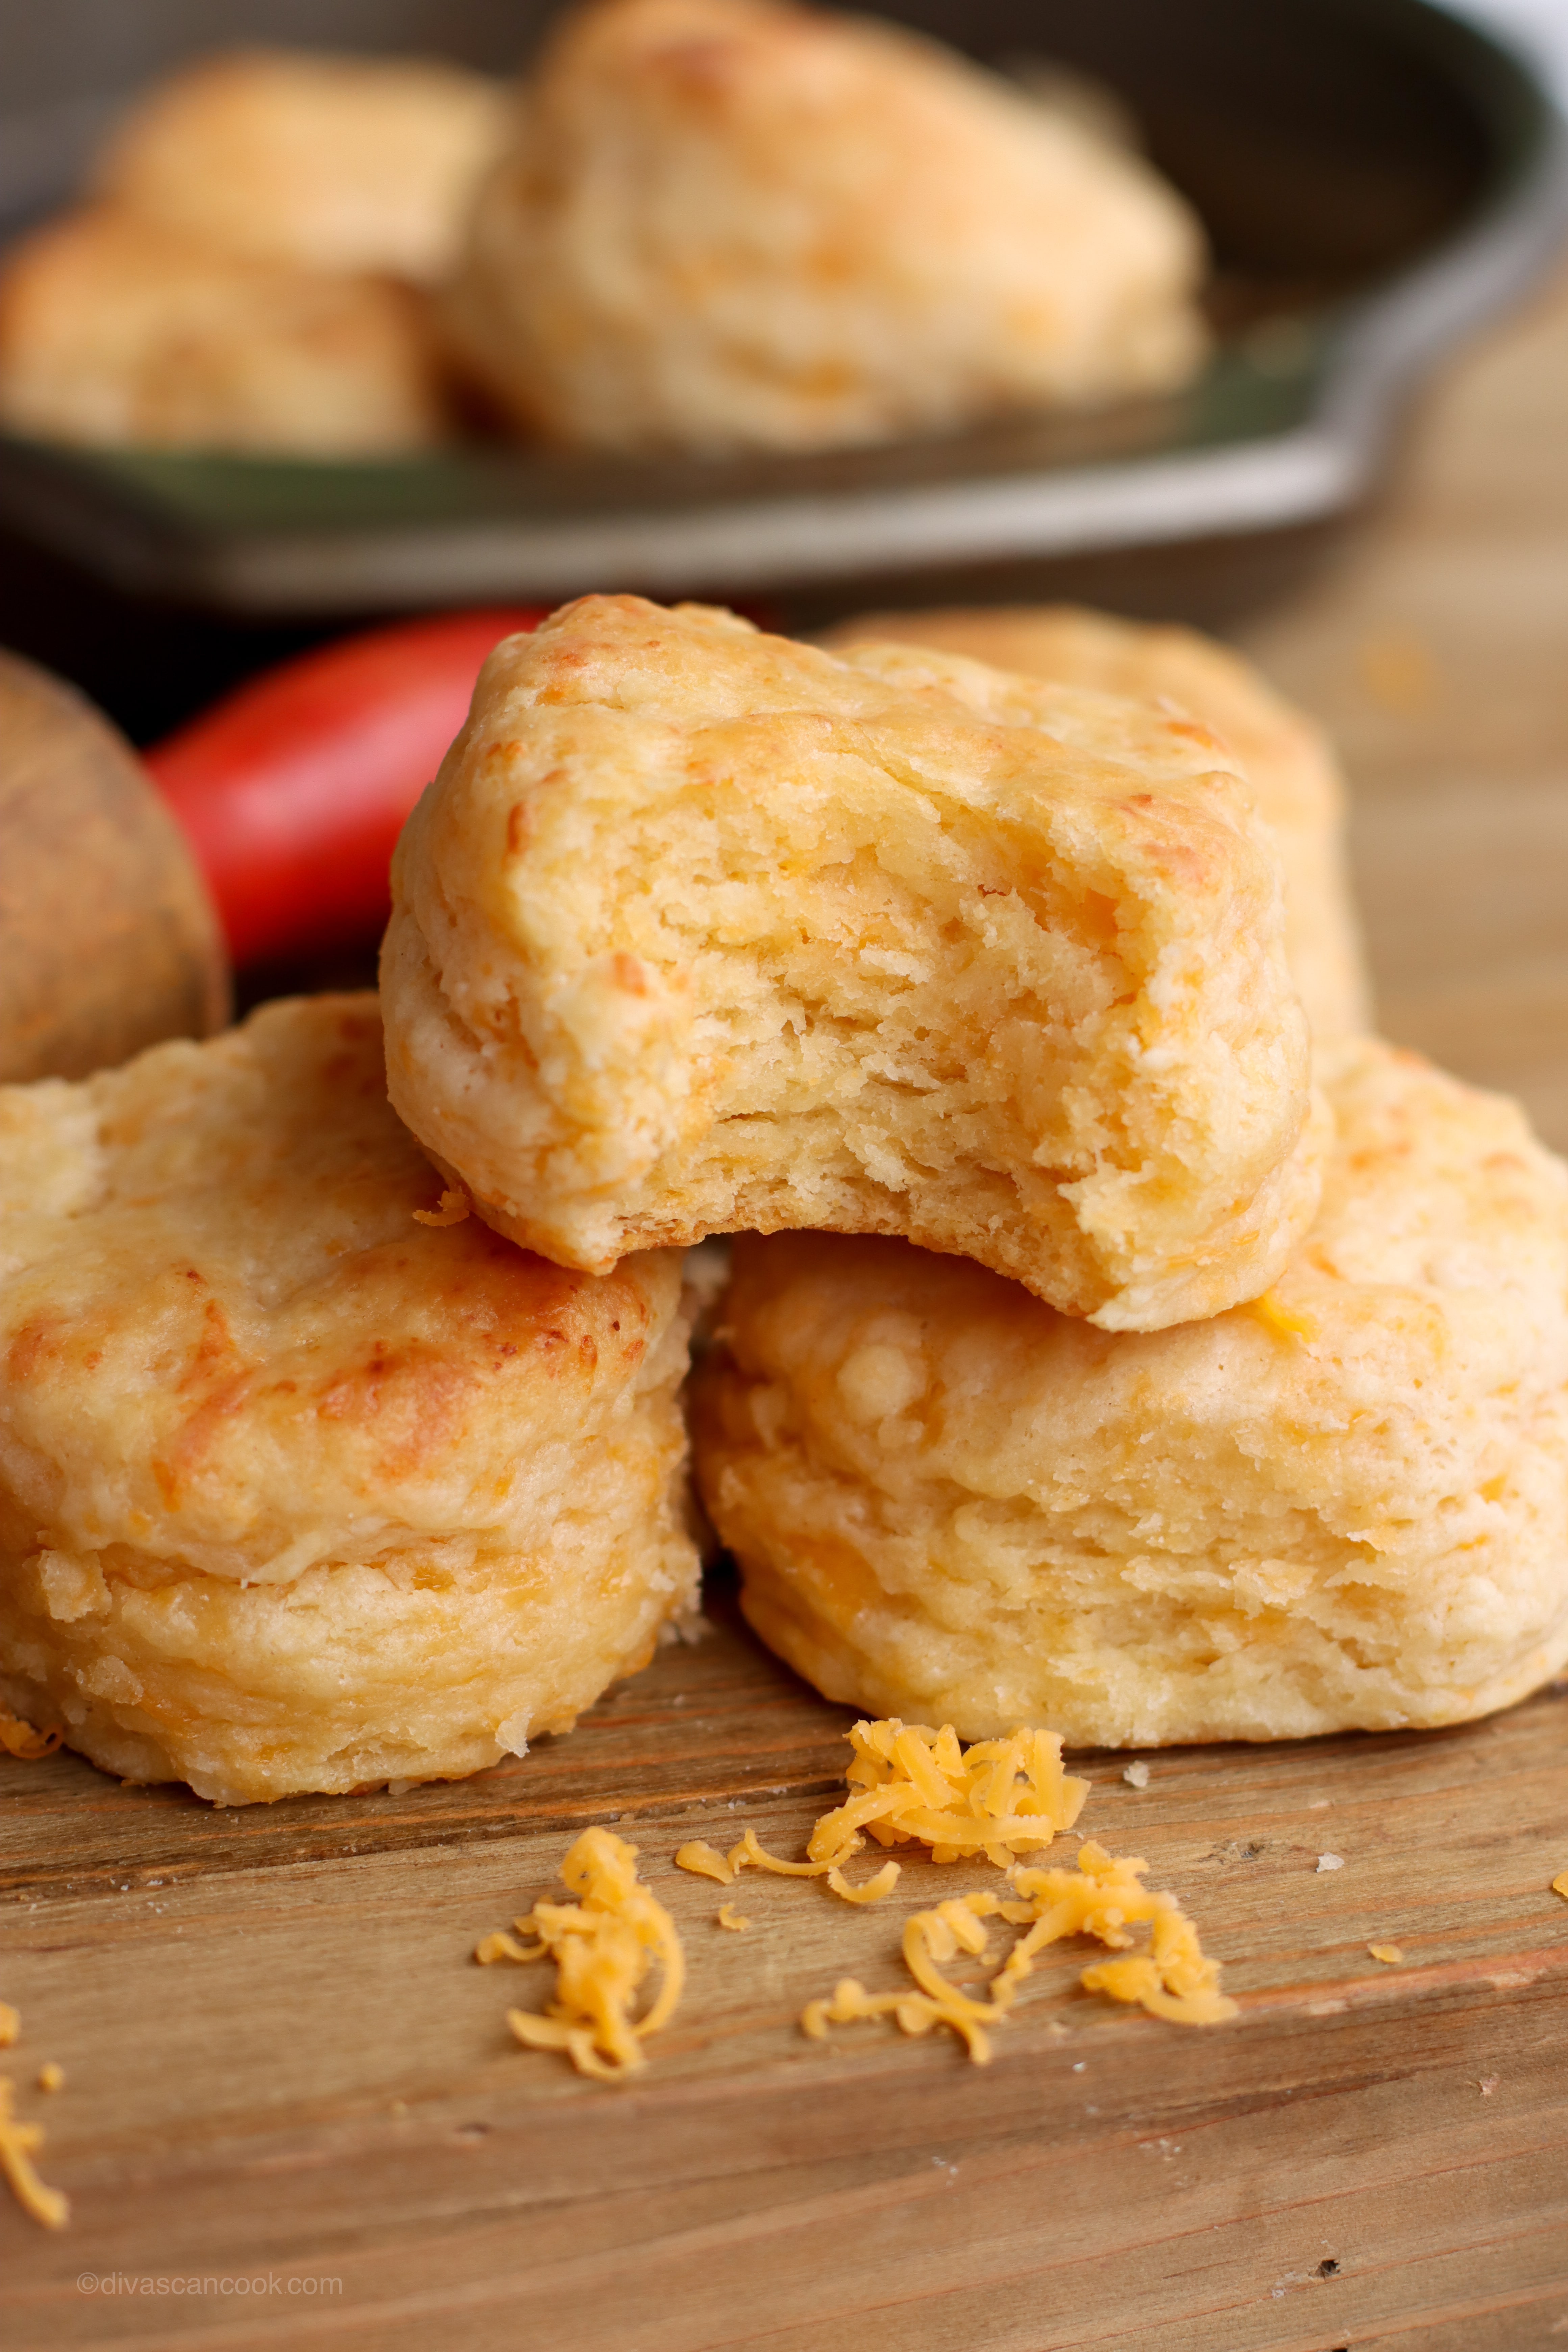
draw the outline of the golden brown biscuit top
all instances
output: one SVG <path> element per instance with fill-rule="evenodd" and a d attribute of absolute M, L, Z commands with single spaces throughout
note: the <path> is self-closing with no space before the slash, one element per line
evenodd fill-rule
<path fill-rule="evenodd" d="M 509 408 L 566 441 L 623 446 L 816 446 L 874 440 L 987 415 L 1169 388 L 1199 365 L 1206 338 L 1192 293 L 1203 267 L 1202 234 L 1184 203 L 1147 166 L 999 77 L 897 26 L 764 0 L 606 0 L 565 13 L 542 53 L 521 103 L 516 137 L 479 198 L 452 315 L 458 342 Z"/>
<path fill-rule="evenodd" d="M 854 647 L 841 656 L 761 632 L 731 613 L 688 604 L 672 611 L 626 595 L 587 597 L 563 607 L 534 633 L 502 641 L 482 668 L 470 712 L 400 850 L 397 869 L 427 917 L 446 993 L 456 1012 L 512 1048 L 518 989 L 553 969 L 585 974 L 609 956 L 617 1010 L 672 1021 L 685 1033 L 709 1011 L 696 971 L 730 948 L 725 892 L 758 866 L 758 843 L 740 834 L 718 785 L 766 803 L 768 822 L 797 846 L 801 874 L 837 858 L 849 869 L 868 846 L 858 774 L 895 779 L 907 796 L 908 848 L 883 836 L 876 856 L 930 865 L 950 855 L 993 867 L 978 887 L 1037 900 L 1047 919 L 1075 861 L 1113 905 L 1118 952 L 1143 977 L 1167 959 L 1173 976 L 1252 922 L 1259 982 L 1268 964 L 1280 1001 L 1226 1004 L 1226 1015 L 1273 1027 L 1303 1075 L 1286 1114 L 1293 1139 L 1305 1114 L 1304 1028 L 1278 964 L 1279 879 L 1233 756 L 1200 721 L 1079 689 L 999 672 L 959 656 L 892 645 Z M 712 831 L 697 870 L 666 831 L 691 816 Z M 542 1055 L 560 988 L 553 980 L 531 1052 Z"/>
<path fill-rule="evenodd" d="M 1211 804 L 1247 833 L 1250 797 L 1236 756 L 1208 727 L 1183 712 L 1163 712 L 1110 693 L 1007 673 L 962 655 L 889 642 L 849 646 L 835 653 L 764 633 L 732 612 L 689 604 L 668 609 L 631 595 L 600 595 L 565 604 L 534 633 L 501 642 L 484 665 L 469 721 L 448 759 L 460 763 L 471 738 L 484 731 L 488 773 L 502 756 L 527 771 L 522 744 L 498 742 L 509 710 L 593 714 L 681 730 L 796 715 L 844 726 L 843 749 L 852 754 L 857 727 L 930 740 L 932 747 L 910 782 L 937 784 L 973 806 L 1011 814 L 1019 783 L 1043 801 L 1088 794 L 1114 803 L 1137 782 L 1172 793 L 1187 807 Z"/>
<path fill-rule="evenodd" d="M 1033 677 L 1055 679 L 1138 700 L 1171 699 L 1216 729 L 1257 786 L 1270 822 L 1323 823 L 1338 815 L 1342 790 L 1333 755 L 1321 726 L 1275 691 L 1255 667 L 1229 648 L 1184 626 L 1141 625 L 1084 608 L 1063 604 L 1039 607 L 961 608 L 861 615 L 826 633 L 823 641 L 839 653 L 866 643 L 891 641 L 926 646 Z"/>
<path fill-rule="evenodd" d="M 474 1218 L 439 1228 L 416 1219 L 437 1207 L 442 1185 L 386 1104 L 377 1006 L 370 995 L 280 1003 L 208 1045 L 169 1044 L 77 1086 L 57 1081 L 0 1090 L 0 1444 L 16 1509 L 47 1519 L 83 1552 L 114 1543 L 216 1574 L 278 1581 L 350 1547 L 357 1559 L 456 1529 L 481 1543 L 498 1535 L 549 1456 L 613 1414 L 668 1327 L 680 1281 L 674 1255 L 634 1258 L 599 1281 L 559 1269 L 516 1248 Z"/>

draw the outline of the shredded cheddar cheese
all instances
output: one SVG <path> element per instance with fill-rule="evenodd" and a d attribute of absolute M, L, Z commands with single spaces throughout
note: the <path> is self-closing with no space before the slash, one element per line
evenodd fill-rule
<path fill-rule="evenodd" d="M 58 2062 L 48 2061 L 40 2067 L 37 2078 L 37 2085 L 40 2090 L 48 2093 L 57 2092 L 64 2087 L 66 2078 L 64 2070 Z"/>
<path fill-rule="evenodd" d="M 1552 1881 L 1552 1891 L 1568 1902 L 1568 1870 L 1565 1870 Z"/>
<path fill-rule="evenodd" d="M 793 1864 L 763 1849 L 750 1827 L 727 1857 L 701 1841 L 683 1844 L 673 1857 L 678 1867 L 729 1885 L 742 1869 L 750 1866 L 780 1875 L 824 1878 L 833 1893 L 854 1904 L 874 1903 L 891 1891 L 900 1874 L 898 1864 L 889 1862 L 870 1881 L 857 1888 L 845 1880 L 837 1863 L 821 1861 Z"/>
<path fill-rule="evenodd" d="M 1005 2015 L 1011 1994 L 998 1999 L 994 1982 L 991 2000 L 982 2000 L 963 1992 L 942 1974 L 942 1966 L 962 1951 L 977 1956 L 985 1950 L 986 1934 L 981 1919 L 1003 1907 L 999 1898 L 986 1892 L 944 1901 L 933 1909 L 914 1914 L 906 1924 L 902 1940 L 903 1958 L 920 1990 L 914 1993 L 869 1994 L 855 1979 L 841 1979 L 830 2000 L 809 2002 L 802 2017 L 802 2027 L 812 2038 L 826 2038 L 827 2025 L 891 2014 L 905 2033 L 920 2036 L 939 2024 L 946 2025 L 965 2042 L 970 2056 L 977 2064 L 989 2063 L 992 2049 L 983 2026 Z"/>
<path fill-rule="evenodd" d="M 685 1871 L 707 1877 L 721 1885 L 731 1885 L 735 1874 L 731 1864 L 719 1851 L 700 1840 L 684 1843 L 674 1855 L 675 1865 Z"/>
<path fill-rule="evenodd" d="M 18 2120 L 14 2114 L 14 2084 L 9 2077 L 0 2076 L 0 2168 L 18 2203 L 31 2219 L 50 2229 L 61 2229 L 68 2220 L 69 2203 L 63 2192 L 47 2186 L 40 2179 L 32 2161 L 33 2153 L 42 2146 L 46 2136 L 42 2126 Z"/>
<path fill-rule="evenodd" d="M 835 1861 L 810 1861 L 804 1863 L 792 1863 L 770 1853 L 761 1846 L 754 1830 L 748 1826 L 728 1857 L 728 1865 L 732 1874 L 749 1865 L 777 1875 L 808 1878 L 826 1876 L 836 1865 Z"/>
<path fill-rule="evenodd" d="M 1367 1949 L 1370 1957 L 1384 1965 L 1394 1966 L 1401 1964 L 1405 1957 L 1401 1948 L 1392 1943 L 1368 1943 Z"/>
<path fill-rule="evenodd" d="M 1115 2000 L 1140 2004 L 1151 2014 L 1178 2023 L 1203 2025 L 1225 2021 L 1237 2014 L 1237 2003 L 1218 1992 L 1219 1965 L 1203 1954 L 1195 1926 L 1167 1895 L 1150 1898 L 1161 1906 L 1152 1917 L 1151 1947 L 1146 1954 L 1095 1965 L 1083 1971 L 1079 1980 L 1085 1990 L 1104 1991 Z"/>
<path fill-rule="evenodd" d="M 470 1213 L 471 1203 L 467 1191 L 460 1187 L 447 1187 L 441 1192 L 437 1207 L 432 1211 L 415 1210 L 412 1213 L 415 1221 L 432 1227 L 450 1227 L 466 1220 Z"/>
<path fill-rule="evenodd" d="M 22 1760 L 37 1760 L 53 1753 L 61 1745 L 61 1734 L 58 1729 L 42 1732 L 0 1707 L 0 1747 L 13 1757 Z"/>
<path fill-rule="evenodd" d="M 1064 1773 L 1059 1737 L 1022 1727 L 1004 1738 L 962 1747 L 951 1725 L 937 1732 L 894 1719 L 858 1723 L 848 1735 L 854 1755 L 845 1778 L 854 1795 L 817 1823 L 807 1846 L 813 1859 L 841 1863 L 861 1846 L 863 1831 L 883 1845 L 912 1841 L 926 1843 L 938 1863 L 984 1854 L 999 1867 L 1046 1846 L 1075 1822 L 1089 1790 L 1089 1781 Z"/>
<path fill-rule="evenodd" d="M 1237 2005 L 1218 1992 L 1219 1966 L 1203 1955 L 1195 1927 L 1168 1895 L 1151 1893 L 1141 1883 L 1148 1865 L 1140 1858 L 1113 1857 L 1090 1841 L 1080 1849 L 1078 1870 L 1030 1870 L 1014 1874 L 1015 1900 L 984 1891 L 956 1897 L 911 1916 L 904 1929 L 902 1954 L 919 1991 L 870 1995 L 855 1979 L 841 1979 L 830 2000 L 810 2002 L 801 2019 L 804 2031 L 823 2039 L 829 2024 L 891 2014 L 905 2033 L 921 2034 L 943 2024 L 963 2040 L 974 2063 L 987 2063 L 992 2053 L 985 2027 L 1004 2019 L 1041 1949 L 1068 1935 L 1089 1934 L 1114 1950 L 1131 1946 L 1131 1926 L 1149 1923 L 1152 1932 L 1148 1951 L 1084 1969 L 1081 1985 L 1175 2022 L 1205 2025 L 1235 2016 Z M 993 1916 L 1026 1928 L 990 1982 L 986 2000 L 963 1991 L 941 1972 L 960 1953 L 982 1956 L 988 1936 L 983 1922 Z"/>
<path fill-rule="evenodd" d="M 20 2032 L 20 2013 L 9 2003 L 0 2002 L 0 2048 L 9 2047 L 15 2043 Z"/>
<path fill-rule="evenodd" d="M 502 1932 L 483 1937 L 475 1953 L 479 1963 L 553 1958 L 558 1972 L 555 1995 L 544 2015 L 509 2010 L 508 2025 L 523 2046 L 563 2052 L 579 2072 L 607 2081 L 620 2081 L 646 2063 L 641 2041 L 666 2025 L 678 2005 L 684 1981 L 684 1954 L 669 1914 L 636 1875 L 637 1847 L 597 1826 L 585 1831 L 570 1848 L 562 1864 L 562 1878 L 580 1902 L 563 1904 L 542 1901 L 513 1924 L 519 1934 L 538 1939 L 529 1946 Z M 658 1996 L 643 2018 L 633 2020 L 631 2007 L 654 1957 L 661 1963 L 662 1981 Z"/>
<path fill-rule="evenodd" d="M 900 1876 L 900 1864 L 890 1861 L 860 1887 L 843 1876 L 843 1864 L 863 1848 L 867 1832 L 879 1843 L 924 1843 L 938 1864 L 984 1854 L 1000 1867 L 1047 1846 L 1077 1820 L 1090 1784 L 1063 1770 L 1060 1740 L 1056 1735 L 1021 1727 L 1004 1739 L 975 1743 L 965 1751 L 951 1726 L 937 1731 L 892 1719 L 858 1722 L 847 1736 L 854 1754 L 845 1775 L 852 1795 L 818 1821 L 808 1842 L 808 1860 L 795 1864 L 766 1851 L 750 1826 L 727 1857 L 701 1841 L 683 1844 L 673 1858 L 679 1868 L 728 1884 L 746 1866 L 785 1876 L 825 1879 L 832 1893 L 855 1905 L 873 1904 L 891 1893 Z"/>
<path fill-rule="evenodd" d="M 1278 1338 L 1308 1342 L 1318 1338 L 1319 1327 L 1314 1318 L 1301 1310 L 1286 1306 L 1273 1290 L 1268 1290 L 1249 1304 L 1248 1311 Z"/>
<path fill-rule="evenodd" d="M 856 1905 L 875 1904 L 892 1892 L 900 1875 L 900 1865 L 890 1860 L 869 1880 L 856 1887 L 845 1879 L 837 1866 L 830 1867 L 826 1874 L 826 1884 L 833 1892 L 843 1899 Z"/>
<path fill-rule="evenodd" d="M 889 1864 L 861 1890 L 841 1880 L 842 1865 L 862 1849 L 867 1832 L 879 1843 L 924 1843 L 938 1864 L 984 1854 L 999 1867 L 1047 1847 L 1076 1821 L 1089 1791 L 1089 1782 L 1064 1772 L 1058 1737 L 1021 1727 L 1004 1738 L 962 1747 L 951 1725 L 937 1731 L 892 1719 L 858 1722 L 847 1736 L 854 1752 L 846 1775 L 851 1797 L 818 1820 L 808 1842 L 808 1861 L 794 1864 L 765 1852 L 750 1827 L 727 1859 L 731 1874 L 749 1865 L 783 1875 L 826 1878 L 835 1892 L 857 1903 L 879 1899 L 897 1883 L 898 1864 Z M 697 1844 L 682 1847 L 676 1858 L 682 1867 L 718 1876 L 719 1855 L 710 1848 Z"/>
<path fill-rule="evenodd" d="M 881 1902 L 899 1884 L 901 1864 L 891 1859 L 858 1886 L 843 1871 L 866 1843 L 924 1844 L 938 1865 L 982 1856 L 1008 1874 L 1007 1890 L 971 1892 L 915 1913 L 903 1924 L 901 1950 L 913 1989 L 873 1994 L 850 1977 L 804 2010 L 805 2032 L 822 2040 L 832 2025 L 889 2016 L 909 2035 L 950 2029 L 979 2064 L 991 2059 L 990 2028 L 1005 2020 L 1042 1949 L 1069 1936 L 1091 1936 L 1119 1957 L 1083 1969 L 1081 1986 L 1176 2023 L 1211 2024 L 1237 2015 L 1237 2004 L 1219 1992 L 1219 1965 L 1203 1954 L 1196 1928 L 1170 1895 L 1145 1888 L 1146 1862 L 1084 1843 L 1074 1869 L 1018 1866 L 1075 1824 L 1090 1784 L 1064 1771 L 1059 1738 L 1027 1727 L 964 1748 L 951 1725 L 936 1731 L 892 1719 L 854 1725 L 846 1801 L 819 1818 L 798 1863 L 767 1852 L 749 1825 L 727 1855 L 700 1839 L 682 1843 L 673 1857 L 679 1869 L 729 1887 L 747 1867 L 790 1878 L 823 1880 L 834 1895 L 857 1906 Z M 509 2011 L 510 2026 L 525 2045 L 563 2051 L 581 2072 L 616 2081 L 646 2062 L 640 2042 L 668 2021 L 680 1995 L 684 1964 L 673 1921 L 636 1875 L 636 1848 L 598 1828 L 584 1833 L 566 1856 L 562 1872 L 579 1904 L 539 1904 L 514 1926 L 531 1945 L 504 1933 L 485 1937 L 476 1950 L 479 1960 L 555 1958 L 559 1974 L 555 1997 L 544 2015 Z M 944 1972 L 955 1959 L 984 1958 L 992 1918 L 1023 1929 L 982 1992 L 967 1990 Z M 656 1952 L 665 1977 L 658 2001 L 636 2022 L 630 2009 Z M 725 1900 L 715 1916 L 720 1928 L 743 1933 L 753 1924 Z M 1133 1927 L 1149 1928 L 1147 1947 L 1135 1952 Z"/>

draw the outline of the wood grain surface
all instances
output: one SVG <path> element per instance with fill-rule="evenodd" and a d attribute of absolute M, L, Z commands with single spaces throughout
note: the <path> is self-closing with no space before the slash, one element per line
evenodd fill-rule
<path fill-rule="evenodd" d="M 50 2236 L 0 2201 L 0 2335 L 10 2347 L 507 2347 L 556 2336 L 585 2352 L 1553 2352 L 1568 2336 L 1568 1907 L 1549 1887 L 1568 1863 L 1568 1690 L 1456 1731 L 1152 1755 L 1146 1790 L 1123 1781 L 1124 1758 L 1090 1757 L 1086 1832 L 1142 1855 L 1198 1918 L 1243 2015 L 1211 2032 L 1172 2028 L 1081 1994 L 1076 1950 L 1040 1970 L 982 2071 L 944 2037 L 911 2043 L 883 2025 L 841 2029 L 826 2048 L 799 2034 L 799 2008 L 845 1973 L 899 1983 L 898 1929 L 908 1910 L 988 1874 L 911 1865 L 890 1904 L 857 1913 L 812 1885 L 742 1879 L 743 1937 L 715 1927 L 722 1890 L 672 1869 L 683 1838 L 727 1843 L 744 1823 L 794 1853 L 841 1774 L 845 1721 L 756 1646 L 719 1590 L 712 1633 L 609 1695 L 572 1737 L 457 1787 L 215 1812 L 175 1790 L 125 1790 L 73 1758 L 0 1765 L 0 1993 L 22 2011 L 23 2039 L 5 2058 L 25 2113 L 48 2125 L 43 2170 L 74 2198 L 71 2229 Z M 1255 632 L 1253 649 L 1341 731 L 1355 783 L 1357 867 L 1389 1029 L 1473 1076 L 1520 1087 L 1553 1141 L 1568 1146 L 1568 667 L 1556 643 L 1568 608 L 1568 289 L 1458 367 L 1419 418 L 1396 487 L 1341 572 Z M 637 2085 L 607 2090 L 512 2043 L 504 2008 L 542 2004 L 548 1971 L 476 1969 L 472 1944 L 551 1888 L 567 1840 L 590 1819 L 620 1823 L 685 1934 L 691 1977 L 679 2013 Z M 53 2096 L 33 2087 L 50 2058 L 68 2078 Z"/>

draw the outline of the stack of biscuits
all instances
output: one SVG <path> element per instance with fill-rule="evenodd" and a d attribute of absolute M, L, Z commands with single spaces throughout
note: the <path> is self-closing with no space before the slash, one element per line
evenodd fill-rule
<path fill-rule="evenodd" d="M 808 646 L 721 612 L 600 595 L 501 644 L 398 850 L 380 996 L 277 1004 L 209 1045 L 165 1045 L 104 1076 L 0 1093 L 0 1700 L 113 1769 L 232 1801 L 464 1773 L 563 1727 L 694 1608 L 698 1569 L 681 1407 L 695 1297 L 679 1254 L 715 1234 L 738 1237 L 689 1399 L 694 1482 L 760 1635 L 830 1698 L 988 1738 L 1027 1719 L 1109 1748 L 1453 1722 L 1521 1697 L 1568 1659 L 1568 1174 L 1512 1106 L 1373 1037 L 1341 855 L 1342 785 L 1322 738 L 1234 656 L 1193 636 L 1066 612 L 887 616 Z"/>

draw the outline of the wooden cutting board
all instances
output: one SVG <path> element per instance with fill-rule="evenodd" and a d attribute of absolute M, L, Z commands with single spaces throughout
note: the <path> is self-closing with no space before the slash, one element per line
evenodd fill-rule
<path fill-rule="evenodd" d="M 912 1865 L 889 1905 L 857 1913 L 812 1885 L 742 1880 L 743 1936 L 714 1925 L 722 1891 L 671 1867 L 683 1838 L 726 1843 L 749 1822 L 778 1852 L 795 1853 L 842 1774 L 846 1714 L 817 1700 L 752 1643 L 721 1590 L 712 1633 L 609 1696 L 572 1738 L 455 1788 L 215 1812 L 178 1790 L 123 1789 L 72 1758 L 0 1765 L 0 1992 L 22 2010 L 23 2039 L 4 2063 L 50 2135 L 43 2169 L 73 2195 L 72 2228 L 47 2235 L 0 2199 L 0 2331 L 9 2347 L 509 2347 L 557 2337 L 585 2352 L 1551 2352 L 1568 2336 L 1568 1907 L 1549 1887 L 1568 1863 L 1568 1691 L 1454 1732 L 1154 1755 L 1146 1790 L 1125 1783 L 1122 1758 L 1091 1758 L 1084 1827 L 1189 1905 L 1243 2010 L 1231 2026 L 1183 2031 L 1082 1995 L 1074 1954 L 1041 1969 L 983 2071 L 945 2037 L 912 2043 L 883 2025 L 805 2041 L 799 2009 L 847 1972 L 891 1987 L 903 1916 L 986 1874 Z M 1552 1140 L 1568 1147 L 1568 289 L 1459 367 L 1426 407 L 1396 490 L 1340 572 L 1256 633 L 1252 649 L 1340 730 L 1355 777 L 1357 862 L 1389 1027 L 1472 1076 L 1520 1087 Z M 542 2004 L 547 1972 L 476 1969 L 472 1944 L 549 1890 L 568 1839 L 591 1820 L 629 1833 L 685 1934 L 691 1975 L 679 2012 L 636 2088 L 605 2089 L 512 2043 L 504 2008 Z M 68 2077 L 53 2096 L 33 2087 L 47 2059 Z"/>

